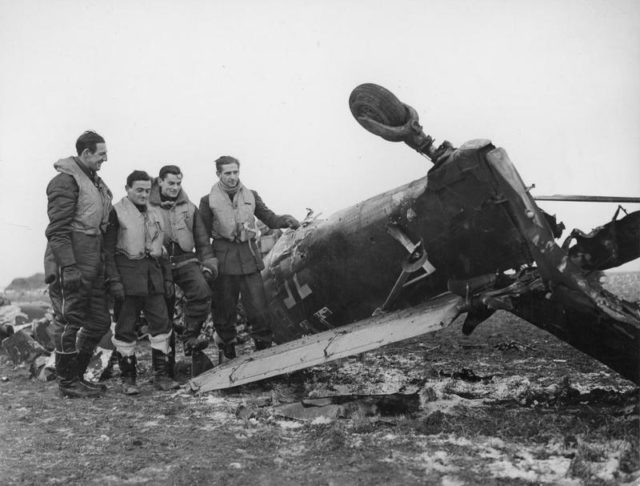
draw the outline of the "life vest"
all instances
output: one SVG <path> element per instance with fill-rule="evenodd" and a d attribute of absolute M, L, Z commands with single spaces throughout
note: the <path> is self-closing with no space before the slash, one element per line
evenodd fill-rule
<path fill-rule="evenodd" d="M 247 241 L 255 238 L 257 233 L 254 212 L 255 214 L 255 198 L 253 192 L 248 189 L 241 184 L 232 200 L 219 183 L 213 184 L 209 197 L 209 205 L 213 213 L 212 236 L 214 240 L 222 238 L 231 241 Z"/>
<path fill-rule="evenodd" d="M 68 174 L 73 176 L 79 188 L 79 194 L 73 219 L 71 223 L 72 230 L 90 235 L 97 235 L 106 230 L 109 215 L 111 208 L 112 193 L 100 177 L 96 176 L 95 184 L 78 165 L 74 157 L 58 160 L 53 167 L 59 172 Z"/>
<path fill-rule="evenodd" d="M 122 254 L 133 260 L 143 259 L 147 256 L 157 258 L 162 255 L 163 243 L 163 226 L 162 217 L 156 208 L 148 207 L 146 212 L 142 212 L 125 196 L 113 207 L 116 211 L 119 223 L 119 227 L 116 246 L 116 253 Z"/>
<path fill-rule="evenodd" d="M 196 207 L 189 199 L 185 191 L 181 189 L 177 199 L 173 205 L 168 205 L 167 202 L 161 202 L 159 185 L 155 181 L 151 191 L 149 204 L 157 209 L 163 218 L 164 240 L 165 246 L 169 246 L 172 242 L 176 242 L 183 252 L 193 252 L 195 248 L 195 243 L 193 233 L 194 216 Z"/>

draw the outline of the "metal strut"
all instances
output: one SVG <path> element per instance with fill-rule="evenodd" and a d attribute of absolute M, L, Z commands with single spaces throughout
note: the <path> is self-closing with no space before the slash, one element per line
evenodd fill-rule
<path fill-rule="evenodd" d="M 403 246 L 408 252 L 408 257 L 401 263 L 402 268 L 401 272 L 382 306 L 378 308 L 374 311 L 373 315 L 377 315 L 388 310 L 397 298 L 401 290 L 405 287 L 434 273 L 437 269 L 429 262 L 426 250 L 422 241 L 415 243 L 396 225 L 388 225 L 387 232 Z M 426 272 L 410 281 L 407 281 L 410 275 L 421 269 Z"/>

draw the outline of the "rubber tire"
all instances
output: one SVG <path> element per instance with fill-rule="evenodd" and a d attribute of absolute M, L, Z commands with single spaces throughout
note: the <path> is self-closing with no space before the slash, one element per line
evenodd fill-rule
<path fill-rule="evenodd" d="M 400 126 L 405 124 L 407 119 L 408 114 L 406 108 L 395 95 L 383 87 L 372 83 L 367 83 L 357 86 L 351 93 L 349 99 L 349 106 L 353 116 L 358 120 L 359 117 L 365 116 L 378 122 L 388 126 Z"/>

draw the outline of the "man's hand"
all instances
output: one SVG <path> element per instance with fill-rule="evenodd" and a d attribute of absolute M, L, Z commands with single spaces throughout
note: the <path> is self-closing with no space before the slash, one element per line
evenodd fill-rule
<path fill-rule="evenodd" d="M 283 215 L 283 219 L 288 228 L 297 229 L 300 227 L 300 223 L 297 219 L 290 215 Z"/>
<path fill-rule="evenodd" d="M 175 297 L 175 287 L 173 281 L 165 280 L 164 283 L 164 297 L 167 299 L 171 299 Z"/>
<path fill-rule="evenodd" d="M 202 263 L 203 271 L 206 280 L 210 285 L 217 278 L 219 273 L 218 268 L 218 260 L 215 258 L 209 258 Z"/>
<path fill-rule="evenodd" d="M 120 281 L 116 280 L 109 283 L 109 293 L 111 294 L 115 301 L 121 302 L 124 301 L 125 293 L 123 284 Z"/>
<path fill-rule="evenodd" d="M 61 274 L 61 283 L 64 290 L 74 292 L 81 288 L 83 284 L 82 279 L 82 274 L 74 264 L 64 267 L 63 268 Z"/>

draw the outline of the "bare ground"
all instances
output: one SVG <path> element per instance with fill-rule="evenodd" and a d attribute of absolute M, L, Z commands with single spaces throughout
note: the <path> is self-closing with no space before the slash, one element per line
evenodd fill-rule
<path fill-rule="evenodd" d="M 195 397 L 184 388 L 175 393 L 157 392 L 150 382 L 149 344 L 141 343 L 141 396 L 127 397 L 118 392 L 118 377 L 106 381 L 109 390 L 104 398 L 88 400 L 60 399 L 54 382 L 44 383 L 30 378 L 27 369 L 15 366 L 0 354 L 0 481 L 3 485 L 34 484 L 279 484 L 344 485 L 360 484 L 509 485 L 533 484 L 600 485 L 639 484 L 640 464 L 638 388 L 604 366 L 535 327 L 505 313 L 497 313 L 468 337 L 461 335 L 461 320 L 440 332 L 356 357 L 245 387 Z M 303 399 L 352 394 L 374 397 L 316 409 L 306 418 L 293 419 L 283 415 Z M 419 410 L 410 412 L 376 406 L 376 395 L 400 393 L 419 402 Z M 632 300 L 640 299 L 640 274 L 614 274 L 612 288 Z"/>

